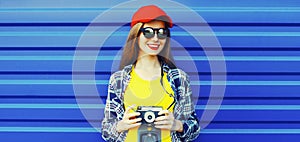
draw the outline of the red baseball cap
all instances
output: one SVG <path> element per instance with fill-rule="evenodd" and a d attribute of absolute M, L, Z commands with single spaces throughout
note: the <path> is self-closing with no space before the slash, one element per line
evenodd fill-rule
<path fill-rule="evenodd" d="M 173 25 L 171 18 L 160 8 L 154 5 L 147 5 L 149 6 L 144 6 L 138 9 L 134 14 L 132 18 L 131 25 L 132 28 L 136 23 L 140 22 L 145 23 L 149 22 L 159 17 L 164 17 L 166 21 L 164 22 L 168 22 L 168 26 L 171 28 Z"/>

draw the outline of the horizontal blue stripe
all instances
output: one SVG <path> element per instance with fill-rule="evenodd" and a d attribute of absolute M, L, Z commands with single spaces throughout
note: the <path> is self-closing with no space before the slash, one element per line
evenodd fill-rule
<path fill-rule="evenodd" d="M 101 128 L 97 128 L 97 129 L 89 127 L 0 127 L 0 132 L 79 132 L 96 133 L 100 132 Z M 204 129 L 199 133 L 206 134 L 300 134 L 300 129 Z"/>
<path fill-rule="evenodd" d="M 107 90 L 102 90 L 103 94 L 104 95 L 93 96 L 89 95 L 91 96 L 78 95 L 70 94 L 70 96 L 67 96 L 63 93 L 62 96 L 55 95 L 57 96 L 47 96 L 45 97 L 42 95 L 35 94 L 35 96 L 31 95 L 22 95 L 24 96 L 18 95 L 0 95 L 0 103 L 9 104 L 16 104 L 14 103 L 21 104 L 32 104 L 33 99 L 35 104 L 57 104 L 59 101 L 59 104 L 77 104 L 76 100 L 95 101 L 95 100 L 100 101 L 101 99 L 103 103 L 104 103 L 107 97 Z M 193 100 L 198 102 L 194 104 L 196 105 L 206 105 L 208 100 L 218 101 L 222 101 L 222 105 L 282 105 L 280 104 L 289 105 L 296 105 L 300 104 L 300 97 L 286 97 L 288 98 L 280 97 L 269 97 L 271 98 L 266 97 L 223 97 L 225 98 L 219 97 L 198 97 L 203 95 L 194 93 L 192 99 Z M 210 107 L 213 109 L 213 106 Z M 243 94 L 239 95 L 243 96 Z M 204 109 L 200 109 L 198 110 L 202 110 Z M 227 96 L 227 94 L 224 95 Z"/>
<path fill-rule="evenodd" d="M 52 118 L 44 119 L 27 119 L 19 118 L 17 119 L 0 119 L 0 122 L 34 122 L 32 123 L 41 122 L 47 122 L 62 123 L 60 122 L 67 123 L 81 123 L 92 122 L 96 122 L 101 123 L 102 120 L 98 120 L 96 119 L 92 120 L 80 119 L 53 119 L 55 118 L 51 119 Z M 258 122 L 256 123 L 261 123 L 263 122 L 256 121 L 254 122 L 250 122 L 248 123 L 253 123 Z M 227 122 L 217 121 L 219 122 L 215 122 L 218 123 L 225 123 Z M 279 121 L 281 122 L 277 122 L 280 123 L 285 123 L 285 121 Z M 237 123 L 239 122 L 232 121 L 232 123 Z M 292 122 L 295 123 L 300 123 L 300 122 L 295 121 L 297 122 Z M 246 120 L 244 123 L 247 122 Z M 242 121 L 241 123 L 243 123 Z M 275 123 L 274 121 L 273 123 Z"/>
<path fill-rule="evenodd" d="M 272 36 L 276 36 L 295 37 L 300 36 L 300 32 L 213 32 L 215 33 L 207 32 L 188 32 L 190 33 L 184 32 L 173 32 L 172 35 L 175 36 L 222 36 L 226 36 L 224 37 L 231 36 L 237 36 L 241 37 L 246 36 L 246 37 L 251 36 L 268 36 L 266 37 Z M 83 36 L 83 34 L 83 32 L 2 32 L 1 31 L 0 36 Z M 87 36 L 106 36 L 111 34 L 107 32 L 95 32 L 91 33 L 85 33 L 84 35 Z M 123 32 L 119 31 L 121 32 L 116 32 L 111 35 L 112 36 L 123 36 L 127 37 L 128 36 L 128 32 Z"/>
<path fill-rule="evenodd" d="M 80 0 L 76 0 L 76 3 L 74 3 L 74 0 L 66 0 L 58 2 L 56 1 L 47 1 L 31 0 L 27 0 L 26 3 L 21 6 L 20 7 L 20 3 L 10 2 L 3 2 L 3 7 L 30 8 L 51 8 L 55 7 L 70 8 L 109 8 L 124 2 L 129 2 L 126 0 L 116 0 L 108 2 L 106 1 L 90 0 L 84 1 Z M 174 2 L 178 2 L 180 4 L 186 5 L 186 6 L 195 8 L 198 7 L 241 7 L 245 6 L 252 7 L 264 7 L 262 6 L 269 7 L 271 6 L 276 7 L 283 7 L 296 6 L 297 2 L 297 0 L 284 0 L 286 1 L 278 0 L 272 0 L 271 4 L 269 0 L 242 0 L 244 1 L 236 0 L 231 0 L 213 1 L 205 0 L 201 1 L 187 0 L 174 0 Z M 171 2 L 169 2 L 164 3 L 167 4 Z M 166 8 L 169 5 L 165 5 Z"/>
<path fill-rule="evenodd" d="M 121 46 L 117 46 L 113 47 L 112 46 L 108 47 L 104 46 L 106 47 L 84 47 L 76 49 L 76 47 L 0 47 L 0 50 L 5 51 L 15 51 L 19 50 L 24 51 L 32 50 L 37 51 L 69 51 L 82 50 L 86 51 L 93 50 L 103 50 L 108 51 L 121 50 L 122 48 Z M 300 51 L 300 48 L 298 47 L 222 47 L 222 51 Z M 185 48 L 179 47 L 172 47 L 172 50 L 177 50 L 198 51 L 219 51 L 220 49 L 221 48 L 209 47 L 205 47 L 207 48 L 201 47 L 203 48 L 195 47 L 183 47 Z"/>
<path fill-rule="evenodd" d="M 80 109 L 78 108 L 85 109 L 104 109 L 105 105 L 103 104 L 20 104 L 14 103 L 16 104 L 10 103 L 11 104 L 6 103 L 2 103 L 0 106 L 1 109 Z M 216 105 L 196 105 L 195 109 L 200 110 L 294 110 L 299 111 L 300 109 L 300 105 L 220 105 L 222 106 Z"/>
<path fill-rule="evenodd" d="M 269 48 L 276 47 L 281 47 L 298 48 L 300 44 L 300 40 L 298 38 L 284 37 L 269 37 L 266 36 L 262 37 L 239 37 L 237 41 L 237 37 L 218 37 L 219 42 L 221 43 L 223 47 L 265 47 Z M 79 39 L 78 38 L 80 37 L 70 36 L 64 38 L 57 36 L 46 37 L 41 36 L 37 37 L 32 37 L 28 36 L 20 38 L 11 36 L 9 37 L 0 37 L 0 46 L 5 47 L 43 47 L 47 46 L 54 47 L 65 47 L 63 46 L 72 47 L 76 47 Z M 181 37 L 173 37 L 179 44 L 180 42 L 181 47 L 194 47 L 198 45 L 190 36 L 185 36 Z M 107 39 L 103 46 L 106 47 L 110 46 L 115 47 L 124 45 L 124 41 L 126 41 L 126 37 L 119 37 L 115 36 L 117 37 Z M 94 44 L 89 46 L 95 46 Z M 32 41 L 34 38 L 34 42 Z"/>
<path fill-rule="evenodd" d="M 184 60 L 201 61 L 207 60 L 216 61 L 251 61 L 300 61 L 300 57 L 298 56 L 223 56 L 225 57 L 219 56 L 194 56 L 190 57 L 186 56 L 175 56 L 174 58 L 177 60 Z"/>
<path fill-rule="evenodd" d="M 204 129 L 199 133 L 208 134 L 300 134 L 300 129 Z M 271 141 L 271 138 L 270 139 Z"/>
<path fill-rule="evenodd" d="M 278 86 L 270 85 L 249 85 L 245 86 L 237 85 L 226 85 L 226 91 L 225 96 L 228 97 L 299 97 L 300 85 L 276 85 Z M 9 96 L 30 96 L 34 95 L 47 96 L 74 96 L 73 85 L 69 84 L 69 85 L 54 84 L 48 85 L 38 85 L 40 84 L 33 85 L 29 84 L 15 85 L 14 84 L 8 85 L 4 85 L 3 83 L 0 87 L 1 90 L 0 95 Z M 211 85 L 200 85 L 200 96 L 209 97 L 211 92 Z M 107 85 L 97 85 L 99 91 L 99 96 L 104 99 L 107 95 Z M 195 96 L 198 96 L 199 94 L 196 94 L 195 90 L 199 89 L 197 85 L 193 85 L 191 86 Z M 284 99 L 282 101 L 272 102 L 276 104 L 281 104 L 285 102 Z M 96 94 L 91 94 L 87 92 L 86 96 L 92 96 Z M 295 104 L 300 104 L 298 101 L 294 101 Z M 2 99 L 3 103 L 6 99 Z M 221 95 L 220 93 L 216 95 Z M 259 103 L 261 102 L 256 102 Z"/>
<path fill-rule="evenodd" d="M 3 109 L 15 109 L 19 108 L 24 109 L 56 109 L 80 109 L 78 108 L 87 109 L 102 109 L 106 106 L 102 104 L 79 104 L 81 105 L 75 104 L 15 104 L 9 103 L 11 104 L 0 104 L 0 108 Z"/>
<path fill-rule="evenodd" d="M 111 72 L 109 71 L 86 71 L 78 71 L 74 72 L 70 71 L 0 71 L 0 75 L 95 75 L 111 75 Z M 278 72 L 270 71 L 268 72 L 213 72 L 214 75 L 225 75 L 229 76 L 233 75 L 233 76 L 237 75 L 250 76 L 293 76 L 300 75 L 300 72 Z M 203 76 L 212 75 L 212 72 L 186 72 L 187 74 L 192 75 L 198 75 Z"/>
<path fill-rule="evenodd" d="M 300 105 L 220 105 L 222 106 L 214 105 L 196 105 L 196 109 L 203 110 L 298 110 L 296 111 L 300 110 Z"/>
<path fill-rule="evenodd" d="M 49 85 L 53 84 L 53 85 L 57 84 L 62 85 L 81 84 L 85 84 L 86 85 L 91 84 L 106 85 L 108 84 L 108 80 L 0 80 L 0 85 L 25 85 L 32 84 L 45 85 Z"/>
<path fill-rule="evenodd" d="M 190 10 L 177 8 L 170 8 L 164 7 L 164 10 L 167 11 L 183 12 L 192 10 L 198 12 L 278 12 L 282 13 L 293 12 L 300 12 L 300 8 L 296 7 L 190 7 L 189 6 Z M 86 12 L 102 12 L 110 9 L 108 8 L 2 8 L 1 7 L 0 12 Z M 114 12 L 126 12 L 136 10 L 136 8 L 120 8 L 116 9 L 115 7 Z"/>
<path fill-rule="evenodd" d="M 95 96 L 86 94 L 85 96 L 80 95 L 74 96 L 74 94 L 65 95 L 67 94 L 61 95 L 43 95 L 39 94 L 27 95 L 2 95 L 1 93 L 0 98 L 3 99 L 22 99 L 26 101 L 28 99 L 46 99 L 55 101 L 57 99 L 70 99 L 72 100 L 77 98 L 78 99 L 95 99 L 99 98 L 99 96 Z M 300 96 L 296 97 L 289 97 L 291 96 L 285 97 L 287 96 L 280 97 L 276 97 L 272 96 L 268 97 L 264 96 L 254 97 L 248 97 L 250 96 L 244 97 L 241 95 L 243 97 L 232 97 L 224 96 L 223 98 L 221 97 L 209 97 L 193 96 L 193 99 L 206 100 L 210 99 L 208 98 L 215 100 L 234 100 L 241 101 L 248 100 L 246 101 L 253 100 L 264 100 L 268 101 L 272 100 L 277 101 L 298 101 L 300 100 Z M 100 99 L 101 98 L 105 98 L 108 96 L 104 95 L 106 96 L 100 96 Z"/>
<path fill-rule="evenodd" d="M 83 118 L 84 119 L 71 119 L 67 118 L 61 119 L 57 118 L 59 119 L 52 118 L 54 119 L 29 119 L 19 118 L 17 119 L 0 119 L 0 123 L 3 122 L 22 122 L 20 123 L 27 122 L 35 123 L 38 122 L 47 122 L 62 123 L 60 122 L 67 123 L 79 123 L 94 122 L 101 123 L 103 119 L 91 119 L 87 120 Z M 252 121 L 246 121 L 226 120 L 224 121 L 210 121 L 212 122 L 206 121 L 200 121 L 200 123 L 220 124 L 269 124 L 276 125 L 280 124 L 293 125 L 299 125 L 300 123 L 300 121 L 289 121 L 291 120 L 277 121 L 272 120 L 270 121 L 256 121 L 258 120 Z"/>
<path fill-rule="evenodd" d="M 100 132 L 100 129 L 96 130 L 95 128 L 83 127 L 0 127 L 0 132 L 81 132 L 79 133 L 85 132 L 89 133 Z"/>
<path fill-rule="evenodd" d="M 74 84 L 89 85 L 97 84 L 98 85 L 106 85 L 108 84 L 108 80 L 0 80 L 0 85 L 35 85 L 70 85 Z M 191 85 L 229 85 L 242 86 L 246 85 L 253 86 L 263 86 L 267 85 L 278 86 L 296 86 L 300 85 L 300 81 L 191 81 Z"/>
<path fill-rule="evenodd" d="M 299 62 L 289 61 L 272 61 L 274 62 L 268 61 L 254 62 L 246 61 L 226 61 L 227 72 L 282 72 L 300 72 Z M 34 61 L 28 60 L 16 60 L 18 61 L 10 60 L 5 61 L 0 61 L 2 63 L 1 66 L 0 71 L 55 71 L 53 72 L 60 71 L 65 71 L 69 72 L 72 71 L 72 62 L 71 60 L 67 61 L 54 61 L 32 60 Z M 192 61 L 176 61 L 177 66 L 181 68 L 186 72 L 216 72 L 218 76 L 221 70 L 217 70 L 211 71 L 209 64 L 209 62 L 205 61 L 194 61 L 194 65 Z M 101 72 L 114 72 L 117 70 L 117 66 L 112 68 L 113 61 L 97 61 L 95 65 L 96 69 L 87 68 L 80 70 L 73 70 L 75 72 L 79 71 L 96 72 L 94 71 Z M 40 79 L 52 79 L 54 78 L 44 78 L 47 76 L 40 76 Z M 63 78 L 59 77 L 53 79 L 63 79 L 70 76 L 62 76 Z M 270 80 L 266 78 L 263 79 L 259 77 L 260 81 L 266 80 Z M 279 77 L 282 81 L 290 78 L 283 79 L 284 75 L 283 77 Z M 7 79 L 11 79 L 8 75 Z M 16 75 L 14 79 L 18 79 Z M 271 79 L 274 80 L 280 80 L 278 79 Z M 115 63 L 119 63 L 116 60 Z M 39 79 L 36 76 L 35 79 Z M 254 78 L 250 80 L 254 80 Z M 89 61 L 85 62 L 88 63 Z M 82 62 L 84 61 L 79 61 Z M 31 78 L 26 78 L 29 79 Z M 232 79 L 235 80 L 237 79 Z"/>
<path fill-rule="evenodd" d="M 173 56 L 180 58 L 180 61 L 190 60 L 192 59 L 188 57 L 196 57 L 195 59 L 196 61 L 199 57 L 201 61 L 203 57 L 212 57 L 213 60 L 218 60 L 218 58 L 223 57 L 219 54 L 212 54 L 214 51 L 218 53 L 222 52 L 223 51 L 223 56 L 228 57 L 229 57 L 230 60 L 237 57 L 243 57 L 241 58 L 251 57 L 255 57 L 253 58 L 260 57 L 274 57 L 278 58 L 283 57 L 300 57 L 300 51 L 297 51 L 297 49 L 293 51 L 288 51 L 280 52 L 276 51 L 260 52 L 259 55 L 257 51 L 242 51 L 238 52 L 232 51 L 226 51 L 222 50 L 222 48 L 219 48 L 219 50 L 215 49 L 211 49 L 205 50 L 205 52 L 204 53 L 200 46 L 198 51 L 196 47 L 189 51 L 189 50 L 184 48 L 184 47 L 179 48 L 175 48 L 171 47 L 173 52 Z M 110 58 L 112 59 L 111 61 L 107 60 L 106 61 L 108 65 L 112 64 L 108 62 L 114 61 L 113 57 L 115 57 L 119 59 L 121 55 L 122 49 L 116 50 L 108 50 L 107 48 L 104 50 L 98 48 L 98 50 L 88 50 L 90 49 L 84 50 L 80 50 L 81 48 L 80 46 L 79 50 L 73 51 L 68 51 L 64 50 L 60 51 L 58 50 L 46 51 L 38 50 L 33 52 L 31 51 L 5 50 L 1 50 L 1 47 L 0 50 L 0 57 L 20 56 L 25 57 L 32 57 L 36 56 L 40 57 L 44 57 L 48 58 L 52 56 L 57 57 L 69 57 L 73 56 L 74 57 L 83 58 L 88 57 L 92 59 L 92 57 L 101 59 L 101 57 L 104 57 L 108 59 Z M 70 61 L 65 61 L 65 63 L 70 63 Z M 94 53 L 96 52 L 100 53 L 98 54 Z M 283 59 L 278 59 L 281 60 Z"/>
<path fill-rule="evenodd" d="M 281 86 L 296 85 L 300 85 L 300 81 L 224 81 L 206 81 L 191 81 L 191 85 L 228 85 L 226 86 L 230 85 L 243 86 L 243 85 L 258 86 L 263 85 L 261 86 L 268 85 Z"/>
<path fill-rule="evenodd" d="M 69 27 L 88 26 L 130 26 L 130 24 L 128 22 L 127 24 L 121 23 L 83 23 L 85 22 L 79 23 L 73 23 L 75 22 L 69 23 L 56 23 L 50 22 L 52 23 L 0 23 L 0 27 L 39 27 L 43 26 L 50 27 L 62 27 L 66 26 Z M 188 23 L 176 22 L 178 23 L 174 23 L 174 26 L 180 25 L 181 26 L 205 26 L 209 25 L 211 27 L 219 26 L 232 27 L 230 26 L 237 27 L 253 27 L 251 26 L 260 27 L 299 27 L 300 25 L 300 23 L 263 23 L 261 22 L 257 23 L 251 22 L 253 23 L 227 23 L 229 22 L 223 23 L 215 23 L 211 22 L 207 23 Z"/>
<path fill-rule="evenodd" d="M 300 61 L 300 57 L 298 56 L 223 56 L 174 56 L 175 59 L 179 61 Z M 0 56 L 0 60 L 22 60 L 20 61 L 29 60 L 39 60 L 37 61 L 46 60 L 52 61 L 63 60 L 90 60 L 105 61 L 120 60 L 120 56 L 99 56 L 95 57 L 91 56 Z"/>

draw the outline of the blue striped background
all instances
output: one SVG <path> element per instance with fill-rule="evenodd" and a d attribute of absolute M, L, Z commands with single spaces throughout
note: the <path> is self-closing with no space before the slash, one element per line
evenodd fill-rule
<path fill-rule="evenodd" d="M 300 139 L 300 49 L 300 1 L 296 0 L 229 0 L 215 1 L 203 0 L 199 1 L 187 0 L 177 0 L 175 1 L 185 5 L 199 14 L 207 21 L 217 37 L 222 47 L 226 62 L 227 72 L 215 72 L 214 74 L 221 76 L 227 74 L 226 90 L 221 107 L 214 105 L 206 106 L 210 93 L 211 85 L 222 85 L 226 82 L 220 81 L 212 82 L 208 59 L 204 51 L 213 52 L 219 50 L 215 47 L 199 48 L 198 43 L 186 32 L 177 26 L 172 29 L 172 38 L 184 46 L 192 58 L 182 54 L 182 47 L 172 47 L 177 64 L 182 68 L 187 63 L 194 61 L 197 67 L 197 72 L 190 69 L 185 70 L 191 77 L 193 91 L 200 85 L 200 94 L 193 94 L 195 99 L 199 99 L 196 104 L 196 109 L 199 119 L 205 109 L 209 111 L 219 110 L 214 119 L 202 132 L 196 141 L 207 142 L 254 142 L 279 142 L 286 141 L 291 142 Z M 94 18 L 106 10 L 120 3 L 125 0 L 104 1 L 96 0 L 55 0 L 51 1 L 41 0 L 0 0 L 0 142 L 17 142 L 21 141 L 38 142 L 70 141 L 75 142 L 98 142 L 103 141 L 99 132 L 99 128 L 93 128 L 88 121 L 100 125 L 101 121 L 96 115 L 86 120 L 79 108 L 91 111 L 103 117 L 103 104 L 88 103 L 78 105 L 74 93 L 73 84 L 87 85 L 96 83 L 102 101 L 106 100 L 107 84 L 113 61 L 124 43 L 129 29 L 129 25 L 115 22 L 107 23 L 96 23 L 92 26 L 104 27 L 113 26 L 122 26 L 119 31 L 112 34 L 102 47 L 97 59 L 96 70 L 76 72 L 81 75 L 96 75 L 96 82 L 89 80 L 80 80 L 72 81 L 72 65 L 76 46 L 84 30 Z M 77 97 L 90 103 L 97 98 L 92 93 Z M 203 25 L 195 23 L 183 22 L 175 24 L 188 26 L 192 29 Z M 105 37 L 109 31 L 89 33 L 91 37 Z M 97 51 L 100 47 L 88 47 L 79 50 L 83 52 Z M 194 30 L 194 36 L 214 36 L 209 33 L 200 33 Z M 81 56 L 76 58 L 87 62 L 94 59 L 88 56 Z M 222 61 L 222 57 L 214 56 L 209 59 L 217 62 Z M 176 8 L 169 11 L 181 13 L 185 11 Z M 214 97 L 213 100 L 221 100 L 221 97 Z M 208 123 L 207 119 L 200 123 Z M 124 12 L 128 9 L 119 9 Z M 200 81 L 196 79 L 199 74 Z"/>

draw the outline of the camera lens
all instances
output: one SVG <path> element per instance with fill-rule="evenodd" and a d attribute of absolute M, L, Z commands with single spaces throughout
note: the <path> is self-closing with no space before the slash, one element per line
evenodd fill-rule
<path fill-rule="evenodd" d="M 148 123 L 150 123 L 154 122 L 155 118 L 155 114 L 152 112 L 146 112 L 144 116 L 144 120 Z"/>

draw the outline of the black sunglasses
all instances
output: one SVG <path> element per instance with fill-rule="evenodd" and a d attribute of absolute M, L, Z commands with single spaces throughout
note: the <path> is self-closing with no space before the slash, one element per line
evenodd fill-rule
<path fill-rule="evenodd" d="M 169 35 L 169 29 L 167 28 L 159 28 L 145 27 L 146 28 L 141 28 L 140 31 L 142 31 L 144 36 L 149 39 L 149 38 L 153 38 L 155 34 L 155 32 L 157 33 L 157 37 L 160 39 L 164 39 L 168 37 Z"/>

